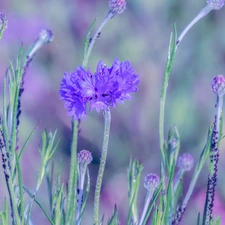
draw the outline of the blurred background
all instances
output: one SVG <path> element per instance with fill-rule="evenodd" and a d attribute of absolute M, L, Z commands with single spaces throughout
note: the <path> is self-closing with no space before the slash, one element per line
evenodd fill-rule
<path fill-rule="evenodd" d="M 178 35 L 206 4 L 204 0 L 196 1 L 160 0 L 154 1 L 144 0 L 140 1 L 128 0 L 126 12 L 113 18 L 104 28 L 92 51 L 89 63 L 90 70 L 94 71 L 100 59 L 110 67 L 117 56 L 121 61 L 129 60 L 141 79 L 139 92 L 132 94 L 133 100 L 125 102 L 112 110 L 112 123 L 110 141 L 101 199 L 101 217 L 104 213 L 106 221 L 112 213 L 115 203 L 118 207 L 121 225 L 127 217 L 128 206 L 126 174 L 130 158 L 138 159 L 144 166 L 141 183 L 148 173 L 160 173 L 160 157 L 158 128 L 160 92 L 166 60 L 170 34 L 176 21 Z M 108 0 L 0 0 L 0 12 L 5 14 L 8 19 L 8 26 L 0 43 L 0 84 L 2 88 L 3 77 L 10 60 L 15 61 L 21 43 L 27 48 L 33 43 L 42 28 L 51 29 L 54 35 L 54 42 L 43 47 L 36 55 L 28 70 L 25 80 L 25 90 L 22 100 L 22 113 L 20 131 L 20 147 L 33 129 L 39 122 L 39 126 L 26 151 L 23 160 L 24 183 L 31 191 L 35 189 L 40 162 L 38 149 L 41 144 L 41 132 L 45 127 L 48 131 L 58 129 L 58 136 L 61 140 L 59 148 L 54 157 L 57 167 L 62 167 L 62 181 L 67 183 L 69 172 L 71 132 L 70 118 L 58 94 L 60 83 L 64 72 L 72 71 L 82 63 L 85 37 L 92 21 L 97 17 L 96 29 L 108 11 Z M 181 137 L 181 153 L 187 152 L 193 155 L 196 163 L 203 148 L 206 140 L 208 127 L 214 118 L 216 96 L 212 92 L 210 86 L 212 78 L 218 74 L 225 74 L 225 13 L 224 8 L 219 11 L 214 11 L 195 25 L 185 37 L 179 47 L 176 55 L 168 90 L 165 117 L 165 137 L 170 128 L 177 124 Z M 93 162 L 90 166 L 91 180 L 91 191 L 83 222 L 85 225 L 92 224 L 93 196 L 101 149 L 103 129 L 103 118 L 102 113 L 93 112 L 88 115 L 86 120 L 81 122 L 81 130 L 79 137 L 78 150 L 87 149 L 93 153 Z M 208 164 L 206 164 L 199 178 L 195 191 L 187 208 L 181 224 L 186 225 L 197 221 L 197 212 L 203 212 L 208 171 Z M 225 224 L 225 180 L 223 172 L 225 168 L 224 140 L 221 143 L 218 180 L 216 191 L 214 215 L 221 215 L 221 224 Z M 49 224 L 39 208 L 35 206 L 32 214 L 35 224 Z M 0 187 L 1 185 L 0 206 L 7 195 L 4 176 L 1 170 Z M 48 208 L 46 185 L 45 181 L 37 197 Z M 145 190 L 141 184 L 139 194 L 139 207 L 140 213 L 144 204 Z M 186 193 L 193 170 L 184 175 L 184 194 Z"/>

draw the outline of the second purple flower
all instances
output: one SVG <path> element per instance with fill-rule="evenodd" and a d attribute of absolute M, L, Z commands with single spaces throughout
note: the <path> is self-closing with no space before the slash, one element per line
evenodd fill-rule
<path fill-rule="evenodd" d="M 138 90 L 137 86 L 140 81 L 139 79 L 139 75 L 135 73 L 131 66 L 129 61 L 121 62 L 119 60 L 115 60 L 112 66 L 109 68 L 100 61 L 97 66 L 96 73 L 92 74 L 90 70 L 86 70 L 82 67 L 78 67 L 75 72 L 65 73 L 60 86 L 60 99 L 65 101 L 65 106 L 68 110 L 68 115 L 73 115 L 75 119 L 85 118 L 88 107 L 88 103 L 90 103 L 90 110 L 96 109 L 97 113 L 101 110 L 109 110 L 109 107 L 115 107 L 117 103 L 122 102 L 127 99 L 131 99 L 130 93 Z"/>

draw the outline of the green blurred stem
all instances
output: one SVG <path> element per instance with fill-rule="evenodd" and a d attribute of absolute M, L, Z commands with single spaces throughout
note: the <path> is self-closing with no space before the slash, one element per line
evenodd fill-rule
<path fill-rule="evenodd" d="M 76 199 L 77 181 L 77 146 L 78 128 L 78 121 L 74 121 L 74 118 L 72 118 L 72 136 L 71 155 L 71 159 L 70 172 L 68 190 L 68 195 L 66 220 L 66 224 L 71 225 L 69 224 L 74 224 L 70 221 L 72 217 L 73 219 L 76 212 Z"/>
<path fill-rule="evenodd" d="M 205 16 L 213 9 L 211 5 L 209 4 L 203 8 L 199 13 L 188 25 L 181 34 L 177 40 L 177 46 L 179 45 L 183 38 L 186 34 L 191 28 L 194 24 L 198 22 L 199 20 Z"/>
<path fill-rule="evenodd" d="M 83 67 L 87 68 L 87 65 L 90 55 L 91 52 L 96 40 L 99 36 L 101 33 L 101 31 L 107 22 L 111 19 L 114 14 L 110 11 L 109 11 L 102 22 L 99 27 L 96 31 L 94 35 L 90 41 L 90 43 L 89 43 L 87 51 L 84 57 L 83 63 Z"/>
<path fill-rule="evenodd" d="M 144 225 L 144 223 L 143 223 L 147 212 L 148 210 L 149 205 L 152 198 L 154 192 L 152 191 L 147 191 L 145 202 L 143 211 L 142 212 L 141 218 L 139 222 L 139 225 Z"/>
<path fill-rule="evenodd" d="M 94 225 L 98 225 L 99 223 L 99 207 L 100 195 L 102 183 L 103 176 L 106 162 L 108 146 L 110 129 L 111 121 L 111 115 L 110 110 L 104 112 L 104 120 L 105 118 L 104 127 L 104 134 L 103 141 L 102 152 L 100 160 L 100 164 L 98 173 L 95 191 L 94 206 L 94 213 L 93 217 L 94 221 Z"/>

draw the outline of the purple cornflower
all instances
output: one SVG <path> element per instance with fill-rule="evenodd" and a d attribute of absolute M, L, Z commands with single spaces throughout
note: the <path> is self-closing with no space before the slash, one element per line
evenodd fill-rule
<path fill-rule="evenodd" d="M 76 71 L 68 73 L 64 73 L 64 77 L 61 82 L 59 94 L 61 99 L 65 101 L 65 106 L 68 110 L 68 115 L 73 115 L 75 119 L 85 118 L 89 102 L 90 104 L 90 110 L 96 109 L 97 113 L 101 110 L 107 111 L 111 107 L 115 107 L 117 103 L 122 102 L 127 99 L 131 99 L 130 93 L 138 90 L 137 86 L 140 80 L 138 79 L 139 75 L 134 73 L 134 71 L 128 61 L 122 62 L 115 60 L 111 68 L 109 68 L 100 61 L 97 66 L 96 73 L 93 75 L 90 70 L 86 70 L 82 67 L 78 67 Z"/>

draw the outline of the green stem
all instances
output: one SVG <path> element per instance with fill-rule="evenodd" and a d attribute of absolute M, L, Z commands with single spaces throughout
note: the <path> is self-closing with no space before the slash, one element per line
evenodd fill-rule
<path fill-rule="evenodd" d="M 72 118 L 72 136 L 71 155 L 71 159 L 70 172 L 68 190 L 68 196 L 66 220 L 66 224 L 74 224 L 71 222 L 71 218 L 73 221 L 74 217 L 73 215 L 77 214 L 76 213 L 76 199 L 77 181 L 77 147 L 78 125 L 78 121 L 74 121 L 74 118 Z"/>
<path fill-rule="evenodd" d="M 91 52 L 96 40 L 99 36 L 101 33 L 101 31 L 107 22 L 112 18 L 113 14 L 111 11 L 109 11 L 102 22 L 99 27 L 96 31 L 91 40 L 88 46 L 88 48 L 83 60 L 83 67 L 86 68 L 87 66 L 87 65 L 89 58 Z"/>
<path fill-rule="evenodd" d="M 105 111 L 104 116 L 105 121 L 104 124 L 104 135 L 102 148 L 102 152 L 101 156 L 99 169 L 97 179 L 95 191 L 94 206 L 94 213 L 93 217 L 94 221 L 94 225 L 98 225 L 99 223 L 99 209 L 100 195 L 102 183 L 103 176 L 106 162 L 108 146 L 110 129 L 111 119 L 111 114 L 109 110 L 107 111 Z"/>
<path fill-rule="evenodd" d="M 164 76 L 161 93 L 160 104 L 159 123 L 159 137 L 160 141 L 161 161 L 161 175 L 162 187 L 162 191 L 165 191 L 165 164 L 166 156 L 164 146 L 164 139 L 165 141 L 164 134 L 164 121 L 165 107 L 166 95 L 168 84 L 175 55 L 176 51 L 176 42 L 175 44 L 176 38 L 176 28 L 174 25 L 174 38 L 172 34 L 171 35 L 169 48 L 167 62 L 165 70 Z M 164 207 L 166 203 L 166 195 L 164 195 L 163 199 Z"/>

